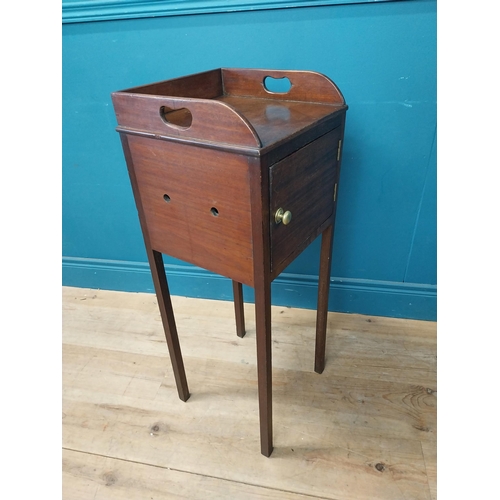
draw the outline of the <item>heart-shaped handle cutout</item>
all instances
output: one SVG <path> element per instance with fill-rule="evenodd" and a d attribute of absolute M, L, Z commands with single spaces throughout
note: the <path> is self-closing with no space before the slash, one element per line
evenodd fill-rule
<path fill-rule="evenodd" d="M 163 122 L 169 125 L 179 128 L 186 129 L 190 127 L 192 123 L 192 115 L 190 111 L 186 108 L 172 109 L 166 106 L 160 106 L 160 116 Z"/>
<path fill-rule="evenodd" d="M 284 94 L 288 92 L 291 88 L 291 84 L 290 80 L 286 77 L 279 78 L 275 78 L 270 76 L 265 77 L 263 82 L 265 90 L 271 93 L 279 93 Z"/>

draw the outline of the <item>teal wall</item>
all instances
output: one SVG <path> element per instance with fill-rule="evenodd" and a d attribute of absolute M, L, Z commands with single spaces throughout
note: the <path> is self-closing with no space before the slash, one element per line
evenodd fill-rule
<path fill-rule="evenodd" d="M 436 319 L 436 0 L 409 0 L 252 11 L 63 23 L 63 285 L 133 291 L 153 291 L 141 232 L 116 125 L 110 92 L 125 88 L 220 67 L 247 67 L 314 70 L 326 74 L 341 88 L 348 106 L 333 257 L 330 310 L 422 319 Z M 316 241 L 295 260 L 273 284 L 273 304 L 315 308 L 320 240 Z M 231 300 L 230 281 L 165 256 L 172 294 Z M 252 290 L 245 289 L 246 299 L 253 300 Z"/>

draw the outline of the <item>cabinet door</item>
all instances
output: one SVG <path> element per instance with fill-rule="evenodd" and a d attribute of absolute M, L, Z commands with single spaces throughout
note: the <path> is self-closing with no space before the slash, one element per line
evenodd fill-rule
<path fill-rule="evenodd" d="M 316 236 L 318 228 L 333 214 L 335 185 L 337 178 L 338 163 L 337 156 L 341 134 L 341 126 L 315 140 L 272 166 L 270 172 L 270 185 L 271 267 L 273 271 L 288 264 L 287 258 L 302 250 L 310 243 L 311 237 Z M 279 208 L 291 212 L 291 220 L 287 225 L 275 222 L 275 215 Z"/>

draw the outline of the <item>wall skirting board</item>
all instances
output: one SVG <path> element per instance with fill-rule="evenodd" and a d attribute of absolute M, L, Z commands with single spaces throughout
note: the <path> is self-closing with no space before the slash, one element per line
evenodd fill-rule
<path fill-rule="evenodd" d="M 330 285 L 329 311 L 436 321 L 437 317 L 437 287 L 432 285 L 332 277 Z M 70 286 L 121 291 L 155 293 L 148 263 L 71 257 L 63 257 L 63 286 Z M 193 266 L 165 264 L 171 295 L 222 300 L 232 300 L 232 287 L 229 279 Z M 315 309 L 317 301 L 317 276 L 282 273 L 272 284 L 272 304 Z M 253 303 L 254 299 L 253 289 L 244 286 L 244 301 Z"/>

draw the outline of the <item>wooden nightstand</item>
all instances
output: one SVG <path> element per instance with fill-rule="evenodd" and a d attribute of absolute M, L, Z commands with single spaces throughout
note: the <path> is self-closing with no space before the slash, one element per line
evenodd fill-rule
<path fill-rule="evenodd" d="M 324 368 L 326 327 L 333 235 L 345 118 L 347 107 L 340 91 L 330 79 L 316 72 L 239 69 L 217 69 L 211 71 L 116 92 L 112 94 L 120 134 L 138 211 L 180 399 L 187 401 L 189 394 L 162 257 L 163 253 L 233 279 L 237 335 L 244 336 L 242 283 L 255 288 L 255 297 L 261 453 L 268 457 L 272 451 L 271 309 L 271 283 L 317 236 L 322 235 L 316 333 L 315 371 L 321 373 Z M 292 87 L 286 92 L 273 92 L 268 89 L 274 80 L 288 78 Z"/>

